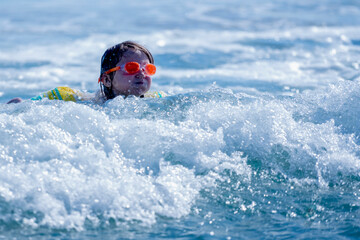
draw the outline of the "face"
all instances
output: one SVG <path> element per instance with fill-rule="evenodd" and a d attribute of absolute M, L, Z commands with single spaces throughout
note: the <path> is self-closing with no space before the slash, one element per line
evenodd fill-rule
<path fill-rule="evenodd" d="M 127 96 L 131 95 L 140 96 L 147 92 L 150 88 L 152 80 L 150 76 L 147 75 L 141 70 L 134 74 L 130 74 L 125 72 L 121 70 L 115 71 L 114 77 L 112 81 L 112 88 L 115 95 L 116 96 L 120 95 Z M 142 66 L 150 62 L 146 54 L 139 50 L 132 50 L 132 49 L 125 52 L 122 57 L 120 61 L 116 66 L 121 66 L 126 63 L 131 61 L 138 62 Z M 110 77 L 106 77 L 108 78 L 104 82 L 104 86 L 111 87 L 111 81 Z"/>

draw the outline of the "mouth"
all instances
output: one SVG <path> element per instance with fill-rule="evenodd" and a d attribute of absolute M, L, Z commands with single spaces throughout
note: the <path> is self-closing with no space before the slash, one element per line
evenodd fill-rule
<path fill-rule="evenodd" d="M 145 82 L 141 80 L 136 81 L 134 84 L 137 85 L 141 85 L 145 84 Z"/>

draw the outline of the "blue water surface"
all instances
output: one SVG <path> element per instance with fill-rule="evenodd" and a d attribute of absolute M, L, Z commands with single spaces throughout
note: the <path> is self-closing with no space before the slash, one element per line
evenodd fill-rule
<path fill-rule="evenodd" d="M 0 8 L 0 239 L 300 239 L 356 239 L 360 238 L 360 111 L 360 4 L 358 0 L 282 1 L 240 1 L 236 0 L 214 1 L 138 1 L 1 0 Z M 170 96 L 160 99 L 116 98 L 102 105 L 45 100 L 35 102 L 27 99 L 58 86 L 68 86 L 93 93 L 98 90 L 97 80 L 100 70 L 100 59 L 106 48 L 126 40 L 134 40 L 146 46 L 154 56 L 157 70 L 151 89 L 165 91 Z M 26 100 L 18 104 L 4 104 L 15 96 Z"/>

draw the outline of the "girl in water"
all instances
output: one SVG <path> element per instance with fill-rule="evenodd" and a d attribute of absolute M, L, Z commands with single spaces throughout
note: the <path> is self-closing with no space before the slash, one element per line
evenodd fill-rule
<path fill-rule="evenodd" d="M 100 103 L 103 103 L 120 95 L 125 98 L 131 95 L 139 97 L 156 97 L 160 98 L 166 95 L 162 92 L 148 92 L 151 86 L 152 78 L 156 71 L 152 54 L 144 47 L 137 43 L 130 41 L 126 41 L 107 49 L 101 59 L 101 70 L 98 82 L 100 84 L 100 88 L 95 95 L 93 94 L 86 93 L 66 87 L 59 87 L 41 94 L 38 96 L 31 99 L 32 100 L 40 100 L 44 98 L 78 102 L 79 101 L 92 101 Z M 23 100 L 20 98 L 14 98 L 7 103 L 17 103 Z"/>

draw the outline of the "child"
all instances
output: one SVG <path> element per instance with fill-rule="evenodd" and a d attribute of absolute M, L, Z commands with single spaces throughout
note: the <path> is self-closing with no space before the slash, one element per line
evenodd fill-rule
<path fill-rule="evenodd" d="M 132 95 L 139 97 L 156 97 L 160 98 L 166 95 L 162 92 L 156 92 L 148 93 L 152 82 L 151 76 L 155 74 L 156 70 L 152 54 L 144 47 L 132 41 L 125 41 L 106 50 L 101 59 L 101 72 L 98 81 L 100 85 L 100 89 L 95 95 L 74 90 L 68 87 L 58 87 L 31 99 L 34 100 L 41 100 L 42 98 L 55 99 L 67 101 L 92 101 L 102 103 L 110 99 L 112 99 L 120 95 L 125 97 Z M 19 98 L 14 98 L 7 103 L 17 103 L 23 101 Z"/>

